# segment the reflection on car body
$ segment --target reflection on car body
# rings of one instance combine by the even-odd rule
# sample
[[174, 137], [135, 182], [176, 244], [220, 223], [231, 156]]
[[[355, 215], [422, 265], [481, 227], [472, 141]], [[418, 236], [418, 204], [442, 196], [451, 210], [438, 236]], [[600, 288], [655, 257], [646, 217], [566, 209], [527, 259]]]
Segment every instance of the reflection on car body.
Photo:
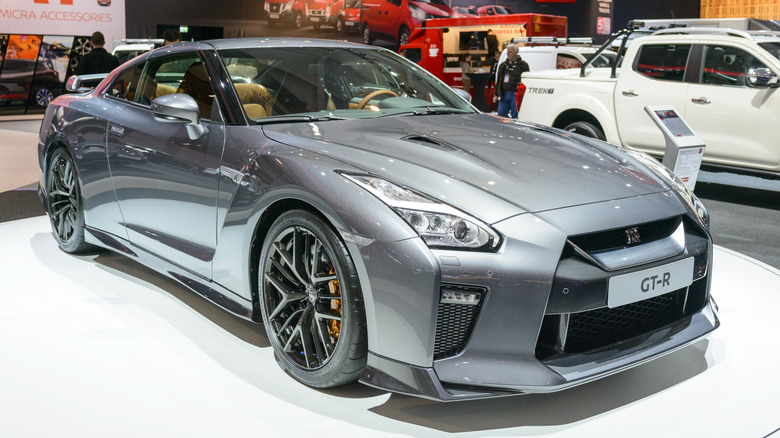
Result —
[[[386, 49], [329, 41], [289, 39], [241, 39], [179, 44], [144, 54], [115, 70], [90, 94], [61, 96], [49, 106], [40, 132], [41, 193], [58, 243], [65, 251], [78, 252], [97, 246], [120, 252], [171, 277], [237, 315], [264, 325], [279, 362], [295, 378], [313, 387], [331, 387], [357, 380], [384, 389], [443, 401], [565, 389], [628, 368], [691, 343], [719, 326], [709, 296], [712, 255], [707, 213], [696, 197], [652, 158], [558, 130], [482, 114], [425, 70]], [[646, 278], [667, 279], [643, 293]]]

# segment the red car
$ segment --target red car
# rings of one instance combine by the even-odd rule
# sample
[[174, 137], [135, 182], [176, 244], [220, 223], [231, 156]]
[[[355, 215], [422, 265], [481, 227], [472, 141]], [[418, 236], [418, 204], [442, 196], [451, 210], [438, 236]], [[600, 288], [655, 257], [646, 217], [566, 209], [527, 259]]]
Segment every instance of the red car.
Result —
[[412, 30], [428, 19], [443, 18], [452, 16], [452, 11], [443, 0], [364, 0], [361, 9], [361, 19], [364, 44], [371, 44], [374, 40], [379, 39], [405, 44]]
[[515, 14], [512, 10], [506, 7], [497, 5], [488, 5], [477, 8], [477, 14], [485, 16], [502, 15]]
[[344, 7], [341, 13], [341, 18], [343, 21], [343, 31], [359, 30], [360, 24], [361, 0], [344, 0]]

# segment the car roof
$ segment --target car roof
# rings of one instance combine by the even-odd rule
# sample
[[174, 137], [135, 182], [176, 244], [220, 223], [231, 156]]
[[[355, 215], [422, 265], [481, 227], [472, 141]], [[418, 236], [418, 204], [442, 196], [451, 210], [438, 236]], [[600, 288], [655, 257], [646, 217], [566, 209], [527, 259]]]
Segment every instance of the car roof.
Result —
[[322, 39], [310, 38], [267, 37], [269, 38], [241, 38], [209, 40], [198, 42], [188, 42], [178, 43], [185, 47], [190, 47], [194, 45], [208, 46], [203, 48], [211, 48], [219, 50], [230, 49], [237, 49], [263, 47], [278, 47], [282, 48], [293, 47], [312, 47], [381, 49], [381, 48], [373, 46], [366, 46], [361, 44]]

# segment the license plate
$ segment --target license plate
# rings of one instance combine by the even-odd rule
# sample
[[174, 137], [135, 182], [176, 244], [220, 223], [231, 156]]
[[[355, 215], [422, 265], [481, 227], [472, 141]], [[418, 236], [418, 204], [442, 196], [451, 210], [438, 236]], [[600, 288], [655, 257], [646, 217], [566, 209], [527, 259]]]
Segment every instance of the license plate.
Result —
[[659, 296], [688, 286], [692, 283], [694, 258], [688, 258], [670, 264], [617, 276], [610, 278], [608, 282], [608, 289], [607, 306], [612, 308]]
[[356, 25], [357, 23], [358, 22], [354, 22], [348, 21], [344, 23], [346, 26], [351, 27]]
[[279, 14], [268, 14], [271, 16], [269, 17], [273, 19], [277, 19], [279, 18]]
[[312, 22], [318, 22], [321, 20], [317, 17], [312, 17], [310, 18]]

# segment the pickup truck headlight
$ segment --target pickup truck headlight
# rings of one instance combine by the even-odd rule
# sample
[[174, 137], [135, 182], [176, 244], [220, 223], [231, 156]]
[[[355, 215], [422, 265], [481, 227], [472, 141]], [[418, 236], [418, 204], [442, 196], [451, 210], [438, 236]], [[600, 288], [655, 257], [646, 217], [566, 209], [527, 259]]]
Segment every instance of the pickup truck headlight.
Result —
[[476, 219], [450, 206], [380, 178], [367, 175], [358, 175], [342, 174], [347, 178], [367, 190], [390, 207], [406, 221], [418, 234], [429, 247], [457, 249], [468, 249], [491, 250], [497, 247], [500, 241], [499, 235], [487, 225]]
[[703, 226], [708, 229], [709, 227], [709, 215], [707, 210], [695, 194], [670, 170], [650, 155], [638, 151], [628, 150], [624, 150], [627, 154], [636, 159], [649, 168], [657, 175], [663, 179], [684, 199], [691, 209], [696, 215]]

